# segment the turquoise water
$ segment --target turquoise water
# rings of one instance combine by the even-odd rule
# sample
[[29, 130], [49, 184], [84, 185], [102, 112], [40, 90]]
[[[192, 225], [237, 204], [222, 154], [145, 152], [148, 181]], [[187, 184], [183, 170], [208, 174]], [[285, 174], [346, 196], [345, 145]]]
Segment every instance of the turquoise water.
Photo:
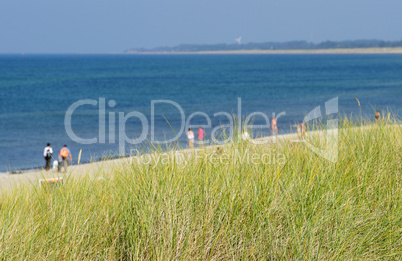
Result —
[[[191, 113], [198, 111], [206, 113], [211, 119], [211, 128], [206, 128], [206, 134], [210, 135], [213, 128], [229, 121], [225, 116], [213, 116], [218, 112], [237, 113], [238, 98], [241, 98], [242, 118], [253, 112], [263, 112], [271, 119], [273, 113], [287, 112], [277, 120], [280, 133], [287, 133], [310, 111], [318, 106], [323, 107], [326, 101], [339, 96], [339, 110], [341, 114], [358, 116], [359, 110], [354, 97], [359, 98], [364, 116], [371, 118], [375, 109], [388, 110], [402, 116], [402, 56], [398, 55], [168, 55], [164, 56], [114, 55], [3, 55], [0, 60], [0, 171], [38, 167], [45, 165], [42, 154], [46, 143], [50, 142], [56, 154], [65, 143], [70, 147], [75, 162], [79, 151], [82, 148], [82, 160], [87, 161], [119, 152], [118, 113], [141, 112], [151, 124], [151, 100], [169, 100], [177, 103], [183, 110], [186, 120]], [[73, 141], [66, 132], [64, 122], [67, 109], [78, 100], [88, 99], [99, 102], [101, 97], [106, 100], [105, 129], [105, 142], [85, 145]], [[156, 140], [163, 140], [175, 137], [172, 127], [177, 133], [181, 126], [181, 115], [176, 107], [166, 104], [159, 104], [155, 106], [154, 131]], [[82, 138], [100, 138], [98, 106], [84, 105], [77, 108], [72, 117], [71, 127], [76, 135]], [[129, 139], [139, 138], [143, 129], [140, 120], [131, 117], [125, 124], [125, 133]], [[115, 144], [109, 139], [109, 113], [115, 114]], [[191, 121], [192, 125], [206, 124], [206, 117], [196, 116]], [[269, 134], [269, 129], [256, 130], [256, 136]], [[263, 118], [255, 116], [253, 124], [263, 124]], [[186, 148], [186, 138], [184, 133], [179, 140]], [[113, 108], [107, 103], [112, 100], [117, 104]], [[142, 148], [148, 147], [149, 143], [143, 143]], [[151, 140], [150, 131], [146, 139]]]

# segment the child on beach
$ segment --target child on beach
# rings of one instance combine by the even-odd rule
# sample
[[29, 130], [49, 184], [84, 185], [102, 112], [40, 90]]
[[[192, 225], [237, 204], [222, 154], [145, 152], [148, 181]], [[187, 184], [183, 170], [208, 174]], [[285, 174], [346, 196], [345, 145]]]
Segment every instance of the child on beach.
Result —
[[189, 146], [192, 150], [194, 147], [194, 134], [192, 130], [190, 129], [192, 128], [189, 128], [187, 134], [187, 138], [189, 145]]
[[203, 145], [203, 141], [204, 131], [201, 127], [199, 127], [198, 134], [198, 138], [201, 145]]

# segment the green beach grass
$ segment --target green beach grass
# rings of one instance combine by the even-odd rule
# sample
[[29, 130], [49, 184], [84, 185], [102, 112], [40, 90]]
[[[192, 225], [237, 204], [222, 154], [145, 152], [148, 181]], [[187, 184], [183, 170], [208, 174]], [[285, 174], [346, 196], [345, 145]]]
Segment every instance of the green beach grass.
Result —
[[0, 257], [5, 260], [94, 260], [98, 259], [115, 260], [242, 260], [246, 259], [271, 260], [333, 260], [398, 260], [402, 255], [402, 129], [395, 120], [388, 123], [360, 125], [344, 119], [339, 130], [338, 160], [333, 164], [310, 151], [305, 145], [287, 140], [272, 144], [254, 145], [248, 142], [239, 141], [219, 149], [206, 149], [181, 157], [166, 157], [162, 160], [151, 162], [133, 160], [112, 169], [101, 171], [94, 177], [77, 178], [71, 175], [64, 178], [63, 184], [53, 187], [23, 184], [2, 195], [0, 211]]

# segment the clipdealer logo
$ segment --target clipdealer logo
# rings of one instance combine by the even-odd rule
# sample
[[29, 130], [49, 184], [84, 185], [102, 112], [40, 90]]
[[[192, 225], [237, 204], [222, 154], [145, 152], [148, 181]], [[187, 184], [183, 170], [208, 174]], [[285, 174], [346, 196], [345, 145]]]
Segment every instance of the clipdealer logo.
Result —
[[[206, 139], [202, 141], [195, 140], [195, 144], [201, 145], [206, 144], [224, 144], [232, 142], [235, 134], [234, 129], [249, 131], [258, 128], [270, 128], [269, 118], [264, 112], [254, 112], [247, 115], [244, 122], [238, 121], [234, 118], [241, 119], [242, 115], [242, 109], [241, 98], [238, 98], [237, 115], [234, 115], [227, 112], [217, 112], [213, 114], [213, 118], [218, 117], [225, 117], [229, 123], [213, 127], [211, 117], [204, 112], [197, 111], [191, 114], [186, 118], [186, 114], [179, 104], [170, 100], [151, 100], [150, 122], [143, 113], [138, 111], [124, 112], [107, 112], [107, 108], [114, 108], [116, 104], [115, 100], [111, 100], [106, 103], [106, 99], [102, 97], [98, 100], [86, 99], [75, 102], [67, 109], [65, 116], [64, 123], [66, 132], [71, 140], [79, 144], [87, 145], [97, 143], [102, 144], [106, 144], [106, 129], [108, 129], [108, 144], [115, 144], [117, 137], [120, 156], [125, 156], [126, 152], [125, 148], [126, 144], [136, 145], [146, 141], [156, 144], [168, 144], [177, 141], [185, 132], [187, 128], [201, 127], [207, 129], [211, 129], [210, 139]], [[170, 106], [179, 112], [180, 120], [180, 129], [176, 132], [174, 137], [163, 141], [158, 141], [155, 136], [155, 120], [156, 116], [155, 107], [159, 104], [166, 106]], [[78, 108], [83, 106], [96, 106], [98, 110], [98, 127], [99, 133], [97, 137], [89, 138], [83, 138], [78, 136], [73, 130], [72, 117]], [[140, 121], [141, 131], [140, 135], [134, 138], [128, 138], [126, 131], [126, 122], [132, 118]], [[207, 124], [201, 125], [191, 125], [191, 120], [195, 117], [201, 117], [205, 119]], [[265, 125], [253, 125], [249, 124], [254, 117], [261, 117], [265, 121]], [[281, 112], [275, 116], [277, 119], [286, 114], [285, 112]], [[241, 139], [241, 132], [239, 130], [237, 139]], [[261, 142], [250, 140], [250, 142], [261, 144]], [[119, 128], [116, 131], [116, 122]]]
[[[186, 128], [192, 128], [197, 127], [190, 124], [191, 120], [196, 116], [206, 118], [207, 125], [196, 125], [205, 128], [212, 128], [210, 140], [196, 141], [194, 142], [199, 145], [208, 144], [225, 144], [233, 141], [234, 129], [238, 129], [237, 137], [240, 141], [242, 135], [241, 130], [249, 131], [258, 128], [265, 128], [270, 129], [270, 119], [264, 112], [254, 112], [247, 115], [244, 122], [239, 121], [242, 117], [241, 98], [238, 98], [237, 121], [238, 126], [235, 126], [235, 116], [225, 112], [218, 112], [213, 114], [213, 117], [225, 116], [228, 120], [229, 124], [220, 125], [213, 128], [211, 118], [205, 112], [195, 112], [189, 115], [187, 119], [183, 109], [178, 103], [168, 100], [151, 100], [151, 106], [150, 125], [146, 116], [142, 113], [138, 111], [124, 112], [107, 112], [107, 107], [112, 108], [116, 107], [116, 103], [113, 99], [106, 103], [106, 98], [99, 98], [99, 100], [86, 99], [77, 101], [70, 106], [66, 112], [64, 123], [66, 132], [70, 139], [76, 143], [86, 145], [98, 143], [101, 144], [106, 144], [106, 123], [108, 118], [108, 144], [116, 144], [116, 132], [117, 132], [118, 147], [120, 156], [126, 156], [126, 144], [136, 145], [148, 140], [148, 136], [150, 133], [150, 142], [158, 144], [168, 144], [177, 141], [184, 133]], [[175, 137], [164, 141], [157, 141], [155, 137], [155, 106], [160, 103], [167, 105], [172, 106], [179, 111], [181, 120], [180, 129], [175, 135]], [[311, 143], [305, 139], [297, 141], [303, 143], [313, 152], [319, 156], [329, 161], [334, 162], [338, 161], [338, 119], [327, 119], [326, 131], [318, 132], [317, 136], [320, 141], [324, 138], [325, 148], [321, 148]], [[75, 111], [82, 106], [98, 106], [98, 125], [99, 133], [98, 137], [88, 138], [82, 138], [75, 134], [72, 127], [72, 117]], [[141, 134], [136, 138], [128, 138], [126, 131], [126, 123], [131, 118], [135, 118], [141, 122]], [[338, 113], [338, 97], [325, 102], [325, 114], [326, 116]], [[317, 119], [321, 118], [321, 109], [319, 105], [304, 117], [303, 123], [307, 123]], [[265, 125], [248, 125], [254, 117], [260, 117], [265, 120]], [[250, 143], [262, 145], [261, 144], [277, 141], [268, 139], [257, 140], [249, 139]], [[227, 131], [229, 132], [224, 140], [220, 139], [218, 132]], [[273, 117], [278, 119], [282, 116], [286, 115], [286, 112], [281, 112], [276, 115], [273, 112]], [[116, 131], [116, 121], [119, 129]]]
[[[325, 131], [314, 133], [316, 140], [320, 141], [321, 144], [325, 144], [325, 148], [321, 148], [314, 145], [305, 139], [294, 141], [297, 142], [302, 142], [313, 152], [317, 155], [333, 163], [337, 162], [338, 158], [339, 148], [338, 125], [338, 118], [331, 119], [326, 119], [327, 122]], [[329, 118], [333, 115], [339, 113], [338, 102], [338, 97], [336, 97], [326, 102], [325, 103], [325, 115]], [[304, 118], [303, 123], [305, 124], [314, 120], [322, 118], [321, 109], [320, 105], [307, 114]]]

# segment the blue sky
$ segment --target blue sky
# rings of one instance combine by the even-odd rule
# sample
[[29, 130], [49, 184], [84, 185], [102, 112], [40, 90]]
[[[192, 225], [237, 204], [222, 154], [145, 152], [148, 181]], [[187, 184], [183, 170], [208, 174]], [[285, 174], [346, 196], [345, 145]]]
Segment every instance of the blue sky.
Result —
[[402, 40], [402, 16], [400, 12], [402, 8], [402, 0], [246, 0], [93, 0], [0, 0], [0, 53], [90, 53], [121, 52], [130, 48], [172, 46], [184, 43], [210, 44], [215, 43], [234, 43], [235, 38], [242, 36], [244, 42], [254, 42], [304, 40], [316, 42], [328, 40], [346, 40], [369, 39]]

